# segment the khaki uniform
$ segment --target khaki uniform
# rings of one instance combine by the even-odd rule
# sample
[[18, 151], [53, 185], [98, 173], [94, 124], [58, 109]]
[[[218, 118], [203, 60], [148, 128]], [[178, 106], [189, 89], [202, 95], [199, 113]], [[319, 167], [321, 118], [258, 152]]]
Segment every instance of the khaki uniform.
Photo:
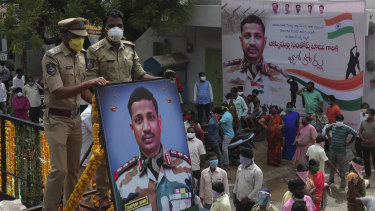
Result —
[[114, 180], [116, 184], [115, 188], [117, 196], [121, 198], [121, 204], [116, 205], [125, 210], [176, 211], [185, 209], [192, 206], [192, 199], [195, 195], [192, 191], [192, 180], [190, 160], [189, 157], [180, 152], [173, 150], [167, 151], [164, 147], [156, 157], [156, 161], [152, 161], [152, 166], [160, 164], [160, 169], [157, 178], [152, 172], [151, 167], [143, 157], [141, 154], [131, 159], [114, 172]]
[[[88, 80], [99, 77], [103, 77], [111, 83], [127, 82], [141, 78], [146, 73], [139, 62], [139, 58], [134, 49], [134, 44], [128, 41], [121, 41], [121, 42], [117, 52], [113, 45], [106, 39], [106, 37], [88, 48], [88, 52], [87, 54], [88, 58], [86, 74], [86, 80]], [[98, 199], [102, 199], [108, 195], [109, 183], [107, 172], [106, 158], [103, 158], [99, 167], [95, 178], [97, 186], [97, 193]], [[99, 123], [98, 120], [93, 119], [93, 123]]]
[[104, 77], [108, 81], [112, 83], [128, 82], [133, 80], [137, 80], [146, 73], [139, 62], [139, 58], [134, 49], [134, 44], [128, 41], [121, 41], [120, 48], [119, 46], [118, 52], [109, 41], [105, 38], [93, 45], [88, 48], [88, 52], [87, 73], [86, 71], [87, 80], [99, 77]]
[[[64, 204], [73, 191], [78, 180], [80, 157], [80, 153], [82, 142], [82, 138], [81, 119], [79, 114], [80, 102], [81, 99], [80, 94], [74, 97], [62, 99], [57, 99], [52, 93], [56, 90], [62, 87], [74, 86], [79, 84], [83, 81], [85, 68], [85, 59], [82, 52], [74, 53], [67, 48], [62, 42], [60, 45], [47, 51], [42, 60], [44, 86], [45, 92], [45, 97], [44, 101], [46, 106], [46, 110], [43, 121], [47, 140], [50, 148], [51, 170], [47, 178], [45, 192], [43, 202], [43, 210], [52, 211], [58, 210], [61, 197], [61, 191], [64, 190]], [[64, 110], [71, 113], [71, 117], [51, 114], [50, 109], [59, 110]]]
[[251, 93], [253, 89], [257, 89], [262, 93], [268, 94], [280, 90], [283, 86], [284, 78], [279, 76], [285, 75], [284, 74], [281, 68], [271, 63], [266, 62], [264, 59], [258, 64], [251, 64], [247, 63], [244, 59], [238, 59], [226, 62], [223, 65], [225, 73], [229, 77], [226, 77], [226, 83], [228, 83], [232, 86], [243, 86], [245, 96]]

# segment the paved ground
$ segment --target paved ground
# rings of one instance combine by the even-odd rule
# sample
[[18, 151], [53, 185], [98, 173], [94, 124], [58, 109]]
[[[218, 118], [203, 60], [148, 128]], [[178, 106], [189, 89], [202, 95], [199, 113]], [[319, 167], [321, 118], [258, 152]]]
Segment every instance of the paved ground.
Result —
[[[276, 205], [281, 211], [281, 200], [283, 195], [287, 190], [287, 184], [288, 180], [295, 178], [295, 166], [288, 161], [284, 159], [280, 167], [274, 167], [266, 165], [266, 156], [267, 142], [263, 140], [264, 141], [256, 142], [255, 144], [257, 148], [254, 152], [255, 163], [262, 169], [264, 176], [263, 187], [267, 187], [271, 190], [272, 194], [272, 204]], [[337, 175], [335, 179], [336, 184], [331, 186], [332, 193], [329, 197], [328, 200], [327, 211], [334, 210], [346, 210], [347, 203], [346, 202], [346, 189], [339, 189], [339, 183], [340, 179]], [[233, 167], [228, 173], [229, 184], [231, 193], [232, 193], [235, 177], [236, 171], [236, 167]], [[375, 195], [375, 180], [375, 179], [371, 177], [370, 184], [374, 184], [374, 185], [367, 190], [367, 195]], [[353, 156], [350, 151], [348, 154], [348, 160]], [[330, 170], [326, 168], [326, 173]], [[326, 178], [327, 179], [328, 174], [327, 173]]]

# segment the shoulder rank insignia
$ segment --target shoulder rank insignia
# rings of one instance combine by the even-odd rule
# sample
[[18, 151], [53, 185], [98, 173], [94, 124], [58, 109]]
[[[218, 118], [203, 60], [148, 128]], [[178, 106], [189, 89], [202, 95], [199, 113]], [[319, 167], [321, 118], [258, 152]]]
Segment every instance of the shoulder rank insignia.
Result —
[[114, 172], [114, 176], [113, 176], [115, 181], [117, 180], [120, 175], [131, 168], [136, 164], [137, 164], [137, 157], [138, 156], [134, 157], [124, 164]]
[[53, 56], [62, 51], [62, 49], [58, 46], [56, 47], [55, 47], [47, 51], [46, 54], [49, 56]]
[[282, 72], [282, 69], [279, 67], [271, 63], [268, 63], [267, 66], [268, 66], [267, 70], [269, 68], [270, 70], [279, 71], [277, 72]]
[[135, 44], [133, 42], [129, 41], [123, 41], [123, 43], [128, 45], [135, 46]]
[[98, 42], [93, 45], [92, 45], [87, 49], [93, 51], [94, 51], [94, 52], [101, 48], [103, 45], [104, 47], [104, 39]]
[[223, 67], [226, 67], [234, 65], [242, 64], [241, 61], [242, 63], [242, 59], [234, 59], [236, 60], [231, 60], [223, 63]]
[[52, 63], [48, 63], [47, 65], [46, 63], [46, 69], [48, 74], [52, 76], [56, 74], [57, 71], [56, 66], [56, 65]]
[[173, 150], [170, 150], [169, 152], [172, 158], [173, 157], [180, 158], [186, 161], [191, 165], [191, 163], [190, 158], [186, 155], [184, 153]]

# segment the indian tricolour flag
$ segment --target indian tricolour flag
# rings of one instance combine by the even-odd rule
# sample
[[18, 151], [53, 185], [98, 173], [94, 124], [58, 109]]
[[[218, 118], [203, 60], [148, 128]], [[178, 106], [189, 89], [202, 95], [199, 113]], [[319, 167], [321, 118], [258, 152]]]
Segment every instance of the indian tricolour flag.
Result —
[[325, 19], [326, 26], [326, 30], [328, 34], [328, 39], [333, 39], [347, 33], [353, 33], [354, 35], [354, 29], [353, 25], [352, 14], [350, 13], [344, 13], [330, 19]]

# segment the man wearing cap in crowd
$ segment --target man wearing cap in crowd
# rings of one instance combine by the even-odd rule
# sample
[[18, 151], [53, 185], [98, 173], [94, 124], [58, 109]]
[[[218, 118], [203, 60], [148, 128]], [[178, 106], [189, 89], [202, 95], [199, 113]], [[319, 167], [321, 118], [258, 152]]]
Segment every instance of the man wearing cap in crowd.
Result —
[[73, 191], [78, 179], [80, 156], [80, 151], [82, 142], [81, 119], [79, 113], [81, 95], [85, 101], [91, 102], [91, 94], [88, 88], [95, 86], [103, 86], [108, 82], [102, 77], [83, 82], [85, 67], [85, 58], [81, 51], [83, 47], [84, 38], [87, 34], [85, 27], [87, 20], [83, 18], [69, 18], [59, 22], [58, 25], [61, 29], [61, 35], [62, 43], [46, 52], [43, 58], [42, 62], [46, 109], [43, 120], [46, 136], [50, 148], [51, 170], [47, 178], [43, 202], [43, 210], [48, 211], [57, 211], [60, 203], [62, 190], [64, 191], [63, 198], [64, 203], [66, 202]]
[[[88, 48], [88, 52], [87, 54], [88, 58], [86, 76], [86, 80], [102, 76], [111, 83], [127, 82], [135, 80], [144, 80], [160, 78], [161, 77], [155, 77], [148, 74], [144, 71], [139, 61], [139, 58], [136, 52], [134, 43], [124, 40], [123, 33], [124, 29], [123, 20], [124, 16], [122, 12], [114, 9], [107, 12], [103, 19], [103, 24], [102, 33], [106, 37]], [[109, 183], [105, 158], [103, 158], [99, 167], [95, 178], [97, 186], [97, 192], [96, 194], [99, 200], [99, 207], [104, 208], [108, 208], [111, 204], [108, 198]], [[171, 76], [174, 76], [174, 72], [168, 69], [165, 73], [172, 73]], [[98, 119], [93, 119], [93, 123], [98, 122]]]
[[258, 201], [257, 205], [256, 205], [250, 210], [253, 211], [279, 211], [279, 209], [275, 206], [270, 203], [271, 195], [271, 191], [267, 188], [263, 188], [259, 190], [258, 195]]

